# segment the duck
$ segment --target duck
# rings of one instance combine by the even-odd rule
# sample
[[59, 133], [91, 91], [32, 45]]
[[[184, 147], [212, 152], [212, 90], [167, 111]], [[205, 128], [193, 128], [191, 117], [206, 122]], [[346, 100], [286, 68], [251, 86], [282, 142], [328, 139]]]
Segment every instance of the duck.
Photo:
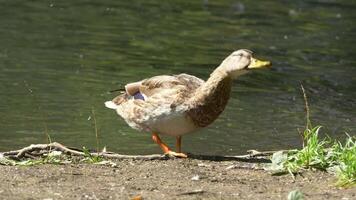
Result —
[[[122, 117], [129, 126], [139, 131], [150, 133], [154, 142], [157, 143], [164, 153], [174, 157], [183, 158], [187, 158], [187, 154], [183, 153], [181, 149], [182, 140], [182, 136], [193, 132], [203, 128], [213, 123], [224, 110], [229, 100], [232, 86], [235, 79], [253, 70], [270, 67], [272, 62], [257, 59], [253, 57], [253, 52], [247, 49], [240, 49], [233, 52], [223, 60], [219, 66], [211, 73], [209, 78], [205, 81], [197, 77], [185, 73], [176, 75], [159, 75], [139, 81], [126, 84], [120, 95], [105, 103], [105, 107], [115, 110], [118, 115]], [[174, 151], [163, 142], [159, 135], [166, 135], [176, 137], [176, 149]]]

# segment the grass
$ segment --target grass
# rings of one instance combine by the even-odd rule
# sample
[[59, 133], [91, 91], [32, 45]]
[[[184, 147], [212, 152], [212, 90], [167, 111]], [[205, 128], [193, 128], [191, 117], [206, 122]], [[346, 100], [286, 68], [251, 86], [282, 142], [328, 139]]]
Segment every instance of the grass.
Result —
[[37, 159], [19, 160], [7, 159], [9, 158], [4, 157], [0, 157], [0, 164], [4, 165], [15, 166], [32, 166], [44, 164], [65, 164], [72, 163], [72, 159], [62, 153], [63, 152], [57, 151], [52, 151], [50, 152], [44, 156]]
[[286, 154], [279, 152], [275, 153], [272, 158], [272, 167], [269, 169], [276, 171], [287, 171], [294, 176], [294, 174], [306, 169], [316, 169], [328, 171], [336, 174], [338, 178], [337, 185], [344, 186], [349, 186], [356, 185], [356, 137], [352, 137], [347, 134], [347, 138], [344, 144], [338, 141], [332, 141], [330, 138], [320, 139], [319, 134], [322, 126], [312, 126], [310, 118], [310, 111], [309, 106], [304, 88], [301, 86], [305, 103], [306, 113], [306, 130], [302, 133], [303, 143], [303, 148], [296, 151], [291, 151]]
[[334, 157], [336, 158], [338, 166], [338, 184], [343, 186], [350, 185], [356, 185], [356, 141], [355, 137], [350, 137], [349, 135], [349, 137], [344, 145], [338, 142], [334, 144], [333, 149]]
[[90, 154], [90, 152], [87, 148], [83, 147], [83, 154], [84, 152], [83, 158], [79, 159], [76, 158], [66, 154], [60, 151], [56, 151], [50, 150], [50, 152], [43, 155], [43, 156], [31, 159], [21, 160], [16, 160], [2, 156], [0, 154], [0, 165], [17, 166], [32, 166], [46, 164], [59, 164], [80, 163], [86, 163], [104, 165], [117, 166], [114, 162], [106, 160], [102, 157], [99, 155], [94, 155]]
[[302, 194], [299, 190], [294, 190], [292, 191], [288, 194], [288, 195], [287, 199], [290, 200], [303, 200], [304, 198], [303, 192]]
[[321, 126], [318, 126], [311, 129], [306, 129], [304, 132], [305, 143], [302, 149], [296, 152], [289, 153], [285, 166], [288, 171], [292, 173], [296, 172], [302, 168], [311, 167], [321, 169], [325, 169], [330, 164], [326, 156], [326, 146], [328, 143], [327, 141], [323, 140], [320, 141], [319, 137], [319, 133]]
[[94, 107], [92, 107], [91, 113], [93, 117], [93, 121], [95, 133], [96, 143], [96, 149], [98, 153], [99, 151], [99, 142], [98, 131], [96, 118], [95, 113]]
[[84, 158], [82, 161], [89, 163], [99, 163], [103, 161], [105, 159], [101, 158], [103, 157], [97, 156], [90, 154], [89, 150], [84, 147], [83, 146]]
[[295, 152], [288, 153], [286, 159], [281, 163], [284, 169], [293, 174], [297, 173], [304, 169], [316, 169], [328, 171], [336, 174], [338, 178], [337, 184], [341, 186], [350, 186], [356, 184], [356, 138], [348, 135], [345, 145], [338, 141], [332, 141], [329, 139], [319, 139], [319, 132], [322, 126], [317, 126], [313, 128], [304, 130], [304, 133], [306, 137], [306, 142], [303, 148]]

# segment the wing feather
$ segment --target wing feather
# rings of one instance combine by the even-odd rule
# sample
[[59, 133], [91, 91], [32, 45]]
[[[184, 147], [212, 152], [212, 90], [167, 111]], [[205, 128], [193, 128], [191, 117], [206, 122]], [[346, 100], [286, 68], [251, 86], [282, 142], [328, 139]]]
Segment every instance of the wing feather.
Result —
[[[163, 118], [171, 113], [176, 111], [185, 107], [185, 103], [204, 82], [204, 81], [194, 76], [186, 74], [181, 74], [170, 76], [167, 75], [157, 76], [133, 83], [124, 88], [127, 90], [112, 100], [111, 102], [106, 102], [105, 105], [110, 108], [115, 109], [120, 116], [122, 116], [129, 125], [134, 128], [140, 130], [150, 131], [151, 124], [157, 120]], [[143, 100], [134, 98], [131, 93], [138, 91], [146, 98]], [[181, 105], [182, 107], [176, 108]]]
[[200, 87], [204, 82], [203, 80], [194, 76], [186, 74], [181, 74], [177, 75], [172, 75], [174, 76], [164, 75], [156, 76], [146, 79], [137, 82], [129, 83], [125, 86], [125, 92], [118, 96], [113, 99], [112, 102], [119, 105], [129, 100], [138, 101], [142, 101], [138, 99], [136, 100], [131, 97], [135, 95], [135, 93], [139, 92], [144, 95], [145, 101], [151, 98], [158, 99], [163, 103], [174, 104], [176, 105], [182, 103], [194, 93], [196, 89]]
[[194, 92], [197, 88], [201, 86], [204, 82], [202, 79], [197, 78], [197, 77], [186, 74], [180, 74], [178, 75], [169, 76], [167, 75], [156, 76], [142, 81], [142, 83], [139, 89], [139, 91], [148, 97], [155, 95], [162, 92], [172, 90], [176, 90], [177, 94], [179, 92], [189, 92], [190, 94]]

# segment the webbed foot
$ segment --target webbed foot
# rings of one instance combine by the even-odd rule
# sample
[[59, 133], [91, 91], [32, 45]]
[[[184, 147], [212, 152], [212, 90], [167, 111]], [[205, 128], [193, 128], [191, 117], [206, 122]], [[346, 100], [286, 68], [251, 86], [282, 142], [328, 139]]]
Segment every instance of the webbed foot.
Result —
[[188, 156], [187, 155], [183, 153], [179, 153], [172, 151], [167, 151], [165, 154], [170, 156], [171, 157], [183, 158], [187, 158]]

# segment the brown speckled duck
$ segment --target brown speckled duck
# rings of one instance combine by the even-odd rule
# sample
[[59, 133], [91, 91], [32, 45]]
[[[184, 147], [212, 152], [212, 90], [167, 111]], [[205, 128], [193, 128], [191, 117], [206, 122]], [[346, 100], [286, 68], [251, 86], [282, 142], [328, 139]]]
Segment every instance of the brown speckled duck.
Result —
[[[209, 125], [222, 113], [229, 99], [233, 79], [248, 72], [253, 69], [267, 67], [272, 64], [268, 61], [261, 61], [252, 57], [252, 52], [248, 50], [243, 49], [235, 51], [226, 58], [213, 72], [207, 82], [201, 79], [187, 74], [182, 74], [170, 76], [166, 75], [156, 76], [137, 82], [127, 84], [122, 94], [116, 97], [111, 101], [105, 102], [105, 106], [115, 110], [127, 123], [131, 127], [138, 130], [152, 133], [152, 139], [158, 144], [165, 154], [167, 154], [178, 157], [187, 157], [187, 155], [181, 152], [181, 140], [182, 136]], [[169, 135], [176, 137], [176, 151], [173, 151], [160, 139], [159, 134]]]

